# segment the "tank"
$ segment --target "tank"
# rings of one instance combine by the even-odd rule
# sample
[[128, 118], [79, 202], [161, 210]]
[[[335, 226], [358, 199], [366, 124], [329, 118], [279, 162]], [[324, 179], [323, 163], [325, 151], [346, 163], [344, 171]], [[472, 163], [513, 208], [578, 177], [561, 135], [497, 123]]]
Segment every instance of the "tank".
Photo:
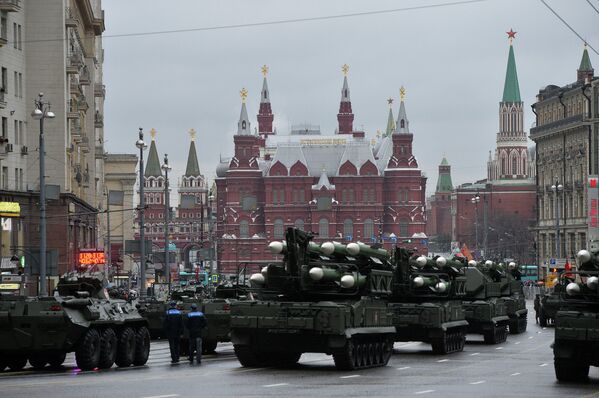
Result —
[[578, 271], [567, 271], [560, 275], [559, 282], [564, 288], [559, 291], [559, 307], [555, 319], [555, 333], [553, 346], [555, 375], [558, 380], [569, 382], [587, 380], [590, 366], [599, 366], [599, 341], [596, 336], [599, 329], [599, 251], [593, 251], [581, 250], [577, 255]]
[[494, 263], [490, 261], [481, 264], [471, 259], [465, 268], [466, 280], [466, 286], [464, 299], [462, 301], [468, 323], [468, 333], [477, 334], [483, 334], [485, 344], [496, 344], [506, 341], [507, 337], [507, 329], [510, 318], [507, 314], [507, 309], [504, 301], [501, 297], [501, 274]]
[[55, 367], [61, 366], [68, 352], [75, 352], [77, 366], [83, 370], [111, 368], [115, 362], [118, 367], [127, 367], [131, 365], [144, 365], [148, 359], [150, 348], [150, 336], [145, 319], [140, 316], [134, 301], [110, 298], [102, 285], [102, 278], [100, 274], [62, 276], [57, 285], [57, 289], [52, 297], [1, 296], [0, 301], [0, 370], [7, 366], [12, 370], [18, 370], [24, 367], [28, 361], [34, 369], [41, 369], [48, 365]]
[[501, 290], [502, 298], [506, 307], [506, 312], [509, 318], [508, 327], [510, 334], [519, 334], [525, 332], [527, 328], [527, 323], [528, 311], [526, 307], [526, 301], [521, 280], [521, 274], [515, 262], [510, 262], [506, 268], [504, 264], [500, 264], [497, 268], [499, 273], [499, 278], [501, 285]]
[[393, 315], [393, 323], [396, 328], [395, 341], [421, 341], [431, 344], [434, 354], [447, 354], [464, 350], [465, 336], [468, 325], [461, 299], [464, 297], [466, 280], [464, 266], [460, 261], [447, 259], [439, 256], [431, 259], [424, 256], [412, 255], [412, 252], [402, 248], [396, 248], [394, 258], [394, 264], [393, 293], [390, 299], [389, 307]]
[[389, 255], [379, 249], [366, 253], [359, 247], [352, 255], [350, 246], [331, 242], [324, 243], [317, 249], [312, 241], [313, 235], [294, 228], [288, 228], [285, 243], [268, 246], [284, 247], [279, 253], [284, 254], [283, 261], [270, 263], [250, 278], [253, 288], [251, 293], [256, 296], [255, 300], [234, 302], [231, 306], [231, 337], [237, 359], [245, 367], [265, 366], [286, 367], [295, 365], [303, 353], [314, 352], [332, 355], [336, 368], [342, 370], [348, 370], [386, 365], [391, 355], [395, 331], [386, 301], [391, 293], [392, 269]]

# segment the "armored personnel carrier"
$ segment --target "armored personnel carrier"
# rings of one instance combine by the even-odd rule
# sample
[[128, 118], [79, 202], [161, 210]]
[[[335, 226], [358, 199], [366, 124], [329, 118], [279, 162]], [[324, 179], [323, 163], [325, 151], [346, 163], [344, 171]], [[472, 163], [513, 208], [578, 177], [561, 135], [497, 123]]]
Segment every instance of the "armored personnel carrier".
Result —
[[540, 326], [544, 327], [555, 323], [555, 319], [560, 303], [560, 294], [565, 287], [558, 283], [557, 282], [552, 289], [552, 291], [544, 291], [535, 295], [534, 306], [536, 314], [536, 318]]
[[257, 301], [235, 301], [231, 306], [231, 338], [237, 358], [243, 366], [293, 366], [304, 352], [317, 352], [332, 355], [337, 368], [343, 370], [382, 366], [386, 365], [391, 355], [395, 330], [385, 301], [391, 293], [392, 266], [388, 261], [389, 256], [385, 250], [362, 245], [357, 253], [351, 245], [329, 242], [319, 245], [312, 242], [312, 235], [298, 229], [288, 228], [285, 242], [270, 242], [269, 249], [275, 254], [284, 254], [284, 261], [271, 263], [249, 278], [256, 288]]
[[413, 256], [407, 249], [397, 248], [394, 257], [395, 268], [393, 283], [393, 293], [391, 297], [389, 307], [393, 314], [393, 322], [397, 331], [395, 341], [421, 341], [430, 343], [435, 354], [446, 354], [463, 350], [468, 323], [465, 318], [465, 314], [461, 300], [465, 294], [466, 279], [463, 264], [459, 261], [438, 257], [431, 259], [424, 256]]
[[507, 327], [510, 319], [507, 313], [507, 309], [503, 299], [501, 299], [501, 281], [502, 273], [498, 270], [496, 265], [491, 261], [487, 261], [481, 265], [474, 260], [470, 260], [465, 270], [466, 274], [466, 294], [463, 300], [463, 304], [468, 322], [468, 333], [479, 334], [483, 334], [485, 344], [495, 344], [503, 342], [507, 339]]
[[555, 375], [559, 381], [584, 381], [588, 378], [589, 366], [599, 366], [599, 341], [596, 336], [599, 329], [599, 251], [593, 251], [581, 250], [577, 255], [578, 270], [565, 272], [559, 277], [559, 284], [566, 287], [559, 292], [560, 305], [555, 317], [555, 337], [553, 346]]
[[97, 274], [77, 275], [65, 276], [60, 279], [54, 297], [31, 297], [17, 296], [0, 298], [0, 370], [7, 366], [12, 370], [18, 370], [24, 367], [28, 360], [35, 369], [40, 369], [46, 366], [59, 367], [63, 362], [67, 353], [74, 351], [77, 365], [81, 370], [101, 369], [110, 368], [115, 362], [120, 368], [132, 365], [144, 365], [148, 359], [150, 347], [150, 337], [146, 322], [139, 314], [134, 304], [128, 301], [109, 298], [102, 286], [102, 279]]
[[527, 327], [527, 321], [528, 311], [526, 307], [526, 302], [523, 289], [523, 285], [520, 279], [520, 273], [514, 262], [509, 262], [507, 271], [501, 263], [497, 268], [498, 276], [500, 281], [502, 298], [506, 308], [506, 312], [509, 318], [508, 326], [510, 334], [519, 334], [525, 332]]

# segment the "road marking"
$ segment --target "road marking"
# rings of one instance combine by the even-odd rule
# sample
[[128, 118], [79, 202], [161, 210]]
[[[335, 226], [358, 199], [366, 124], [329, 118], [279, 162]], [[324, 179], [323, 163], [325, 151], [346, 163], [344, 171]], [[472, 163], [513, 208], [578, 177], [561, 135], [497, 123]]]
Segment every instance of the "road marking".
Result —
[[265, 385], [262, 387], [268, 387], [266, 388], [273, 387], [277, 387], [281, 386], [290, 385], [287, 383], [279, 383], [275, 384]]
[[342, 376], [339, 378], [345, 379], [349, 378], [353, 378], [360, 377], [360, 375], [350, 375], [346, 376]]
[[472, 382], [468, 384], [475, 385], [482, 384], [486, 382], [485, 380], [479, 380], [481, 381]]
[[408, 366], [403, 367], [397, 368], [397, 370], [403, 370], [410, 369], [410, 367]]
[[520, 372], [517, 372], [510, 375], [511, 376], [517, 376], [521, 374]]
[[494, 349], [498, 350], [502, 350], [504, 348], [502, 347], [497, 347]]
[[480, 354], [477, 352], [470, 354], [470, 356], [476, 356]]
[[450, 360], [448, 359], [443, 359], [436, 361], [439, 363], [447, 362]]
[[180, 395], [178, 394], [168, 394], [166, 395], [151, 396], [145, 397], [141, 397], [144, 398], [163, 398], [176, 397]]
[[544, 363], [539, 365], [540, 367], [544, 367], [548, 365], [547, 363]]
[[535, 336], [530, 336], [529, 339], [533, 339], [534, 337]]
[[414, 394], [425, 394], [435, 392], [435, 390], [424, 390], [422, 391], [414, 392]]
[[521, 343], [520, 342], [516, 342], [513, 344], [517, 345]]

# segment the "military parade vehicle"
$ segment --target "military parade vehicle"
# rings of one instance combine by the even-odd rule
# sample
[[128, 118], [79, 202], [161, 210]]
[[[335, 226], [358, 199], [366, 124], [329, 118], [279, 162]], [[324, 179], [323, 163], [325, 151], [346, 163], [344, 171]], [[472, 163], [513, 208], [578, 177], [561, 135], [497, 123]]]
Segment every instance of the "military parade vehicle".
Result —
[[474, 260], [470, 260], [465, 268], [466, 276], [466, 294], [463, 300], [463, 304], [468, 322], [468, 333], [478, 334], [482, 334], [484, 338], [484, 342], [488, 344], [495, 344], [503, 342], [507, 339], [507, 327], [510, 319], [507, 313], [507, 309], [503, 299], [501, 299], [501, 278], [502, 274], [496, 265], [492, 261], [488, 260], [481, 264]]
[[589, 366], [599, 366], [599, 251], [580, 250], [577, 255], [578, 271], [567, 271], [560, 275], [559, 284], [566, 287], [558, 292], [560, 303], [555, 319], [555, 337], [553, 345], [555, 374], [557, 379], [561, 381], [584, 381], [588, 378]]
[[253, 274], [250, 279], [255, 289], [257, 300], [233, 302], [231, 306], [231, 338], [236, 356], [242, 365], [247, 367], [262, 366], [285, 367], [295, 365], [303, 353], [314, 352], [332, 355], [337, 369], [346, 370], [382, 366], [386, 365], [392, 352], [395, 329], [386, 302], [391, 293], [393, 273], [389, 254], [383, 249], [362, 245], [358, 249], [338, 243], [326, 242], [320, 245], [312, 242], [312, 234], [293, 228], [287, 228], [285, 242], [270, 242], [269, 247], [273, 254], [284, 254], [283, 260], [263, 267], [260, 273]]
[[565, 287], [558, 283], [554, 285], [551, 291], [543, 291], [535, 295], [534, 304], [535, 316], [540, 326], [544, 327], [555, 323], [555, 319], [560, 303], [560, 293]]
[[527, 327], [527, 321], [528, 311], [526, 307], [526, 300], [524, 294], [523, 285], [520, 279], [520, 273], [515, 262], [509, 262], [507, 271], [502, 263], [497, 268], [501, 285], [501, 294], [506, 308], [506, 312], [509, 318], [508, 326], [510, 334], [519, 334], [525, 332]]
[[33, 368], [40, 369], [46, 366], [59, 367], [65, 359], [66, 353], [74, 351], [77, 365], [81, 370], [102, 369], [110, 368], [114, 364], [120, 367], [127, 367], [131, 365], [144, 365], [148, 359], [150, 347], [150, 337], [146, 320], [140, 316], [133, 302], [129, 301], [109, 298], [102, 286], [102, 277], [96, 273], [82, 275], [66, 275], [60, 278], [55, 295], [50, 297], [0, 296], [0, 371], [7, 366], [12, 370], [18, 370], [24, 367], [28, 360]]
[[393, 293], [389, 307], [393, 314], [393, 323], [396, 328], [396, 341], [421, 341], [430, 343], [435, 354], [446, 354], [463, 350], [468, 323], [465, 318], [465, 314], [461, 300], [465, 294], [466, 279], [464, 269], [464, 264], [456, 260], [448, 260], [442, 256], [431, 259], [424, 256], [412, 256], [411, 251], [397, 247], [394, 257], [395, 268], [393, 284]]

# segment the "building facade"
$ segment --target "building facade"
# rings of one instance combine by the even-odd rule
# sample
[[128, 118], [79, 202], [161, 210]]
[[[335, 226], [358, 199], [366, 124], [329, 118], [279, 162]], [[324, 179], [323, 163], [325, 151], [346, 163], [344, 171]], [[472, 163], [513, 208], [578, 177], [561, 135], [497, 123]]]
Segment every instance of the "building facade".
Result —
[[[0, 186], [4, 193], [4, 200], [23, 203], [24, 207], [19, 220], [13, 220], [13, 224], [26, 223], [21, 228], [11, 229], [10, 233], [21, 231], [26, 234], [18, 246], [4, 246], [2, 256], [9, 256], [18, 250], [35, 257], [39, 240], [37, 210], [33, 201], [20, 202], [25, 196], [39, 196], [39, 124], [30, 117], [33, 101], [42, 92], [57, 117], [46, 120], [44, 127], [46, 183], [55, 187], [48, 203], [48, 211], [56, 211], [52, 218], [47, 221], [48, 251], [58, 250], [58, 264], [51, 263], [52, 277], [74, 267], [79, 248], [98, 248], [99, 236], [103, 234], [95, 220], [90, 220], [87, 214], [95, 211], [101, 203], [104, 182], [103, 115], [104, 87], [102, 80], [103, 54], [101, 36], [104, 29], [104, 15], [99, 0], [13, 0], [0, 2], [0, 67], [1, 72], [0, 95]], [[66, 40], [47, 40], [50, 36]], [[6, 238], [16, 242], [22, 238]], [[80, 211], [87, 213], [81, 218]], [[60, 235], [60, 241], [54, 241]]]
[[316, 242], [334, 240], [343, 242], [360, 241], [371, 244], [378, 243], [389, 248], [397, 243], [425, 253], [427, 242], [425, 232], [425, 193], [426, 179], [419, 167], [412, 150], [413, 137], [406, 112], [402, 87], [398, 119], [385, 135], [371, 142], [365, 139], [365, 133], [353, 129], [354, 118], [347, 75], [347, 67], [344, 65], [344, 77], [338, 116], [338, 128], [334, 135], [322, 135], [318, 126], [310, 125], [292, 126], [291, 135], [278, 135], [272, 125], [272, 112], [265, 72], [256, 134], [252, 131], [246, 105], [247, 92], [242, 89], [242, 103], [237, 132], [234, 136], [234, 156], [219, 163], [216, 172], [216, 195], [218, 251], [218, 269], [221, 274], [232, 275], [243, 269], [257, 270], [264, 262], [272, 261], [273, 257], [266, 249], [270, 241], [283, 239], [286, 227], [295, 227], [314, 232]]
[[575, 82], [563, 86], [549, 85], [540, 90], [533, 108], [536, 118], [536, 127], [531, 129], [531, 139], [535, 141], [537, 154], [537, 188], [538, 196], [537, 253], [540, 262], [552, 263], [553, 258], [558, 265], [574, 257], [578, 250], [588, 247], [587, 233], [588, 229], [587, 206], [587, 177], [598, 173], [598, 144], [597, 139], [599, 131], [599, 78], [595, 76], [588, 52], [585, 46]]

